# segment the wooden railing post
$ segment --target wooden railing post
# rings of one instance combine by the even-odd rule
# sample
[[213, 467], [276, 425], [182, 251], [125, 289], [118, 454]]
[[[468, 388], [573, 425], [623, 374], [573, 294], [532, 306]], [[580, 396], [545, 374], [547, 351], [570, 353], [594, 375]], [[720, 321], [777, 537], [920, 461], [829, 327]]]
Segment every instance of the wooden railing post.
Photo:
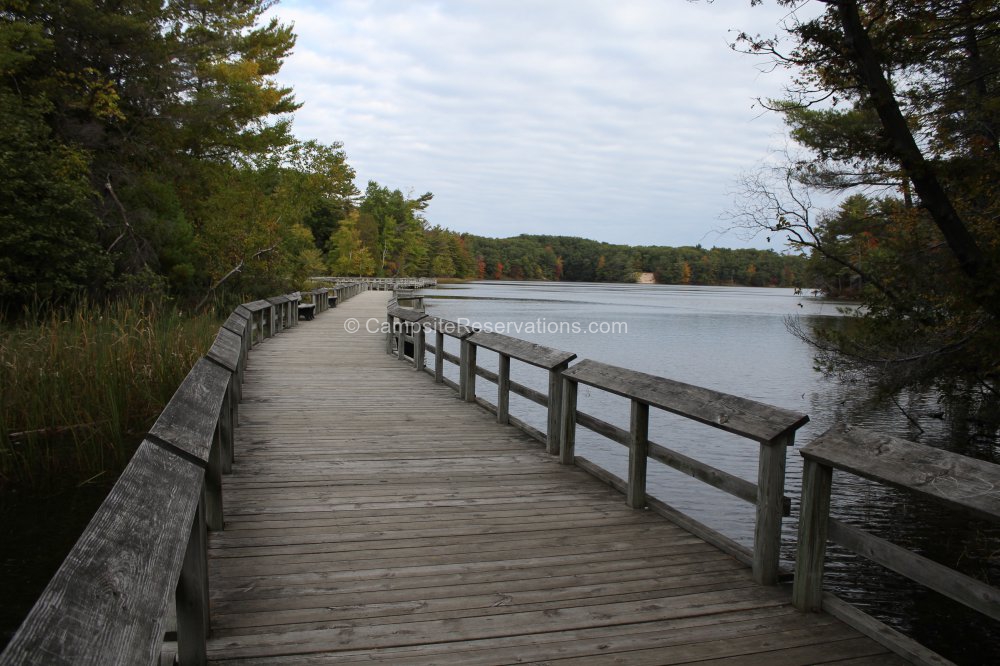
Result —
[[179, 664], [186, 666], [190, 664], [199, 665], [207, 663], [206, 643], [210, 628], [208, 571], [207, 562], [207, 542], [204, 494], [194, 513], [189, 537], [175, 593], [178, 653]]
[[578, 386], [576, 382], [564, 377], [563, 379], [562, 404], [560, 417], [561, 421], [560, 434], [560, 462], [565, 465], [573, 465], [575, 461], [575, 446], [577, 399]]
[[780, 436], [771, 441], [761, 442], [758, 466], [758, 489], [753, 558], [753, 577], [756, 582], [763, 585], [774, 585], [778, 583], [786, 460], [787, 448], [794, 444], [794, 433]]
[[832, 468], [814, 461], [805, 459], [803, 469], [802, 492], [793, 595], [793, 605], [800, 610], [816, 612], [821, 611], [823, 570], [826, 550], [832, 481]]
[[459, 394], [462, 399], [467, 402], [475, 402], [476, 398], [476, 388], [477, 346], [467, 339], [461, 339], [460, 358], [460, 385]]
[[439, 330], [435, 330], [435, 353], [434, 376], [435, 383], [443, 383], [444, 353], [444, 333]]
[[510, 356], [499, 352], [499, 359], [497, 385], [498, 389], [497, 406], [497, 422], [505, 425], [509, 423], [510, 380]]
[[419, 372], [424, 369], [425, 363], [426, 332], [425, 327], [422, 323], [417, 323], [414, 333], [414, 362], [415, 370]]
[[549, 370], [548, 393], [548, 413], [546, 439], [546, 450], [551, 455], [560, 455], [560, 434], [561, 420], [560, 416], [562, 404], [562, 373], [568, 366], [569, 360], [554, 366]]
[[403, 319], [399, 319], [397, 325], [396, 333], [397, 343], [397, 356], [400, 361], [406, 361], [405, 350], [405, 343], [406, 333], [409, 328], [409, 323]]
[[386, 353], [391, 355], [393, 352], [394, 328], [394, 315], [387, 313], [387, 318]]
[[631, 405], [629, 458], [629, 474], [626, 501], [631, 508], [643, 508], [646, 504], [646, 482], [647, 470], [649, 414], [649, 405], [637, 400], [632, 400]]
[[221, 423], [216, 425], [214, 439], [209, 456], [205, 479], [206, 495], [206, 522], [209, 529], [213, 531], [223, 531], [224, 523], [222, 479], [223, 461], [222, 430]]
[[231, 473], [234, 456], [234, 393], [233, 386], [237, 376], [232, 373], [223, 401], [219, 423], [220, 428], [221, 472], [225, 474]]

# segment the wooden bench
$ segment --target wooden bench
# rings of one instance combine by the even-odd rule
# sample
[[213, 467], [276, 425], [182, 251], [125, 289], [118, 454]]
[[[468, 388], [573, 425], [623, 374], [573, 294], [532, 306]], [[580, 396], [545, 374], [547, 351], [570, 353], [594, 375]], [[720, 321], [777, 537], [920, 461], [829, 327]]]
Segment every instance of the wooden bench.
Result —
[[315, 319], [316, 303], [304, 303], [300, 302], [298, 306], [298, 315], [299, 319], [303, 319], [309, 321]]

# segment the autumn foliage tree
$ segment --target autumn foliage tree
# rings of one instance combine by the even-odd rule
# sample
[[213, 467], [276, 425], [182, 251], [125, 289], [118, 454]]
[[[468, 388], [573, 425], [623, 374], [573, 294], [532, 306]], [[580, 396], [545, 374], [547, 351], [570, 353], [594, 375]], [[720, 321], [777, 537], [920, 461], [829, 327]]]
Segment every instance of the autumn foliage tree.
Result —
[[[751, 184], [759, 204], [745, 209], [744, 220], [770, 234], [787, 233], [793, 244], [811, 253], [815, 275], [841, 289], [845, 282], [859, 286], [864, 307], [845, 330], [805, 332], [820, 349], [820, 361], [829, 370], [860, 374], [876, 381], [886, 392], [934, 387], [951, 397], [995, 405], [1000, 377], [1000, 275], [999, 187], [1000, 164], [1000, 3], [986, 0], [824, 0], [825, 12], [813, 19], [788, 23], [786, 40], [742, 34], [735, 46], [793, 71], [795, 81], [786, 99], [764, 102], [785, 116], [792, 136], [807, 152], [784, 166], [785, 178]], [[810, 208], [809, 188], [852, 195], [835, 211], [820, 212]], [[794, 8], [799, 2], [779, 0], [779, 4]]]

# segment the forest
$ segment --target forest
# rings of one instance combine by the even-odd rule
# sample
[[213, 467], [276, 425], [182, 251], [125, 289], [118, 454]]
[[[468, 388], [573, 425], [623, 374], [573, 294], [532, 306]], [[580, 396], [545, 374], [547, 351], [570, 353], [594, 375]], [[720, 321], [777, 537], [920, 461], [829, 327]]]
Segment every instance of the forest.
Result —
[[290, 130], [298, 103], [292, 90], [278, 86], [273, 79], [296, 42], [290, 27], [262, 17], [272, 3], [264, 0], [211, 0], [84, 2], [25, 0], [4, 3], [0, 28], [0, 132], [4, 148], [0, 157], [0, 301], [9, 317], [37, 303], [63, 303], [83, 296], [101, 301], [125, 294], [164, 295], [191, 306], [297, 289], [311, 274], [430, 276], [467, 278], [634, 281], [637, 272], [654, 272], [661, 283], [795, 285], [803, 282], [803, 261], [771, 252], [612, 246], [583, 239], [528, 237], [495, 240], [460, 234], [429, 223], [426, 213], [433, 194], [405, 195], [398, 189], [370, 181], [360, 192], [343, 146], [297, 139]]

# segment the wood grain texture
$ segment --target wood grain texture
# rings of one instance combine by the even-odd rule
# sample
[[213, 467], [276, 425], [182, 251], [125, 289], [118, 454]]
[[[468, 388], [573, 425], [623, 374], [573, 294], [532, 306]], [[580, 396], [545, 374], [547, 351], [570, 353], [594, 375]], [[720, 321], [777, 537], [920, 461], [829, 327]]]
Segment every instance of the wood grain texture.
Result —
[[185, 378], [148, 433], [184, 452], [207, 465], [223, 402], [228, 389], [231, 373], [227, 370], [204, 359], [200, 359]]
[[[241, 454], [225, 479], [227, 531], [210, 534], [209, 566], [214, 625], [207, 652], [211, 663], [494, 664], [566, 659], [626, 663], [670, 663], [711, 658], [766, 661], [784, 650], [804, 663], [836, 646], [850, 657], [875, 656], [894, 664], [884, 648], [827, 617], [794, 613], [787, 592], [755, 585], [747, 567], [651, 511], [630, 510], [613, 489], [546, 454], [538, 442], [456, 395], [449, 382], [438, 383], [385, 353], [385, 338], [377, 333], [346, 334], [344, 320], [386, 317], [387, 292], [367, 292], [257, 348], [249, 361], [237, 443]], [[434, 340], [437, 353], [444, 334]]]
[[804, 458], [867, 478], [911, 491], [955, 509], [993, 521], [1000, 521], [1000, 465], [971, 458], [940, 449], [851, 426], [835, 426], [800, 450]]
[[237, 372], [242, 354], [242, 337], [225, 328], [221, 328], [215, 339], [206, 356], [215, 361], [233, 373]]
[[585, 359], [564, 372], [565, 377], [626, 397], [636, 399], [669, 412], [681, 415], [714, 427], [762, 442], [768, 442], [797, 429], [809, 421], [808, 416], [755, 401], [672, 380]]
[[1, 657], [3, 666], [29, 664], [49, 665], [68, 664], [156, 664], [162, 639], [166, 604], [173, 598], [193, 517], [201, 496], [203, 470], [155, 445], [144, 441]]
[[387, 311], [394, 317], [403, 321], [414, 323], [422, 320], [426, 318], [426, 314], [417, 310], [398, 306], [388, 307]]
[[567, 363], [576, 358], [576, 354], [533, 343], [513, 337], [488, 331], [477, 331], [467, 339], [474, 344], [535, 366], [548, 370]]
[[428, 316], [423, 322], [423, 324], [433, 330], [454, 338], [463, 339], [471, 335], [476, 332], [473, 328], [448, 320], [434, 316]]

